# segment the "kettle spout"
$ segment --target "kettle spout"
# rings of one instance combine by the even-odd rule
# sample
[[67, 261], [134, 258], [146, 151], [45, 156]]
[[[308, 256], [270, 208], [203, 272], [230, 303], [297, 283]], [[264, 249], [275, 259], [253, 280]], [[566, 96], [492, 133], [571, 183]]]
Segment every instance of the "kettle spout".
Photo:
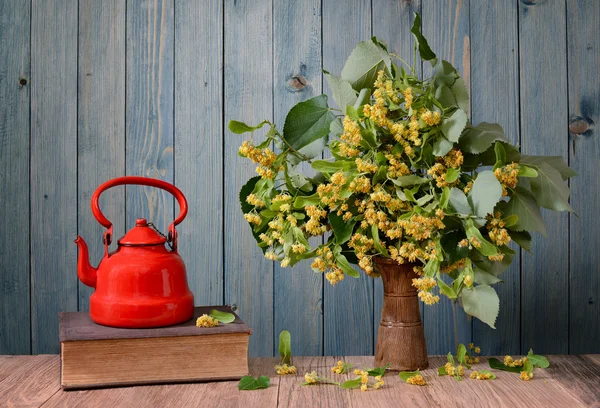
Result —
[[85, 241], [79, 235], [74, 242], [78, 245], [79, 249], [78, 262], [77, 266], [79, 279], [86, 285], [90, 287], [94, 288], [96, 287], [97, 273], [97, 268], [92, 267], [89, 261], [89, 256], [88, 247]]

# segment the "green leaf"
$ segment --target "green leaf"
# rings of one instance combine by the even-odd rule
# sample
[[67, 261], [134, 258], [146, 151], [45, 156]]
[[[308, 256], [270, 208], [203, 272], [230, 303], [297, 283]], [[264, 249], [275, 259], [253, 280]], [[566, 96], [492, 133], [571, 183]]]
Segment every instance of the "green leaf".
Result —
[[439, 202], [439, 207], [443, 209], [446, 209], [449, 201], [450, 193], [450, 188], [446, 187], [444, 187]]
[[361, 380], [362, 380], [361, 377], [357, 377], [357, 378], [343, 382], [340, 386], [341, 388], [346, 389], [354, 389], [360, 387], [362, 383]]
[[473, 219], [468, 219], [464, 221], [466, 234], [469, 239], [475, 238], [480, 242], [480, 247], [476, 249], [482, 254], [487, 257], [499, 254], [496, 246], [491, 243], [484, 238], [479, 230], [473, 223]]
[[537, 203], [542, 207], [558, 211], [573, 211], [568, 201], [570, 193], [569, 188], [559, 172], [547, 163], [541, 163], [538, 168], [538, 177], [531, 180], [531, 189], [535, 197]]
[[386, 257], [390, 257], [389, 256], [387, 249], [381, 243], [379, 237], [379, 231], [377, 225], [373, 224], [371, 228], [372, 235], [375, 249], [380, 252], [380, 253]]
[[442, 136], [441, 136], [434, 142], [433, 147], [433, 154], [438, 157], [445, 156], [453, 147], [453, 143], [449, 141], [449, 140]]
[[533, 156], [523, 155], [520, 160], [520, 164], [528, 164], [534, 166], [539, 166], [543, 163], [548, 164], [560, 173], [563, 180], [577, 175], [577, 173], [568, 167], [564, 160], [561, 156]]
[[525, 371], [527, 374], [531, 374], [534, 370], [534, 366], [532, 362], [528, 359], [528, 360], [524, 362], [523, 366], [521, 371]]
[[467, 89], [465, 82], [463, 78], [459, 77], [452, 86], [451, 89], [455, 97], [458, 107], [464, 111], [468, 110], [469, 97]]
[[457, 180], [460, 175], [461, 171], [460, 169], [456, 169], [451, 167], [447, 169], [445, 177], [445, 181], [448, 183], [452, 183]]
[[325, 138], [329, 134], [331, 122], [335, 119], [335, 115], [331, 111], [327, 104], [327, 95], [321, 95], [296, 104], [289, 112], [286, 118], [283, 130], [283, 137], [289, 146], [298, 151], [319, 139]]
[[232, 132], [237, 134], [241, 134], [249, 132], [253, 132], [255, 130], [262, 128], [266, 124], [270, 122], [264, 121], [255, 126], [251, 126], [246, 124], [246, 123], [234, 120], [231, 120], [228, 124], [228, 129]]
[[387, 368], [390, 367], [390, 364], [386, 364], [386, 365], [382, 367], [378, 367], [368, 370], [367, 371], [369, 376], [374, 376], [372, 377], [380, 376], [384, 376], [385, 373]]
[[515, 373], [519, 373], [522, 371], [522, 367], [510, 367], [505, 365], [499, 360], [495, 358], [490, 358], [489, 357], [488, 362], [491, 368], [494, 369], [511, 372]]
[[526, 165], [519, 165], [518, 171], [519, 169], [518, 176], [521, 177], [531, 178], [535, 178], [538, 176], [538, 172], [532, 167], [530, 167]]
[[357, 222], [355, 219], [348, 221], [343, 220], [342, 216], [338, 216], [335, 211], [328, 214], [328, 218], [335, 238], [335, 242], [339, 245], [341, 245], [348, 241], [352, 235], [354, 227]]
[[450, 206], [458, 213], [461, 214], [468, 215], [472, 214], [472, 210], [466, 197], [462, 190], [453, 187], [450, 189], [449, 202]]
[[525, 250], [530, 251], [531, 247], [531, 235], [526, 231], [509, 231], [509, 234], [512, 240], [514, 241]]
[[334, 173], [341, 170], [343, 171], [347, 171], [351, 169], [356, 167], [355, 163], [351, 161], [340, 160], [332, 161], [320, 160], [316, 160], [311, 163], [312, 168], [319, 172]]
[[227, 324], [231, 323], [235, 320], [235, 316], [231, 313], [221, 311], [214, 309], [213, 308], [210, 312], [210, 316], [218, 320], [219, 323]]
[[360, 276], [359, 272], [354, 269], [350, 264], [345, 256], [341, 254], [340, 254], [336, 256], [336, 263], [339, 268], [347, 275], [353, 278], [359, 278]]
[[352, 84], [347, 81], [327, 73], [324, 74], [324, 75], [332, 91], [334, 100], [341, 110], [345, 111], [347, 105], [353, 105], [357, 98], [357, 91], [352, 88]]
[[493, 142], [498, 141], [508, 142], [500, 125], [483, 122], [474, 127], [467, 127], [463, 133], [459, 141], [460, 148], [464, 151], [469, 153], [478, 154], [484, 152], [491, 146]]
[[364, 88], [372, 89], [379, 70], [391, 71], [391, 60], [387, 51], [378, 44], [370, 40], [361, 42], [355, 47], [345, 64], [341, 72], [341, 79], [349, 82], [356, 91], [360, 90]]
[[460, 343], [457, 349], [456, 358], [457, 356], [457, 361], [461, 364], [466, 366], [466, 360], [467, 350], [464, 344]]
[[495, 206], [502, 197], [502, 187], [492, 171], [486, 170], [479, 173], [473, 184], [472, 188], [469, 194], [469, 199], [476, 215], [483, 218], [493, 212]]
[[418, 46], [419, 54], [422, 60], [427, 61], [435, 60], [436, 56], [429, 46], [427, 41], [421, 32], [421, 18], [418, 13], [414, 13], [414, 21], [411, 29], [411, 33], [412, 33]]
[[395, 179], [391, 179], [392, 182], [397, 185], [401, 187], [409, 186], [427, 183], [431, 181], [429, 178], [421, 177], [414, 175], [408, 175], [406, 176], [402, 176]]
[[337, 118], [331, 122], [330, 127], [330, 132], [337, 136], [339, 136], [344, 133], [343, 125], [341, 119]]
[[291, 350], [291, 337], [290, 333], [286, 330], [281, 330], [279, 337], [279, 353], [281, 357], [284, 364], [291, 364], [291, 359], [292, 355]]
[[513, 214], [506, 217], [502, 220], [505, 222], [505, 227], [508, 228], [513, 227], [518, 221], [518, 216]]
[[452, 288], [445, 283], [441, 277], [438, 277], [437, 281], [439, 287], [440, 293], [445, 295], [446, 296], [451, 299], [457, 299], [457, 295], [453, 288]]
[[498, 283], [503, 281], [494, 275], [476, 267], [475, 269], [474, 267], [474, 280], [477, 284], [482, 285], [490, 285]]
[[540, 209], [532, 193], [528, 190], [520, 186], [517, 186], [511, 198], [508, 202], [503, 202], [499, 204], [499, 206], [504, 214], [513, 214], [518, 216], [518, 222], [511, 228], [516, 231], [536, 231], [545, 235], [546, 231], [544, 221], [541, 214]]
[[499, 312], [499, 299], [497, 293], [491, 286], [485, 285], [478, 285], [469, 290], [463, 290], [462, 295], [462, 302], [464, 310], [467, 314], [474, 316], [491, 327], [495, 329], [495, 322]]
[[546, 357], [539, 355], [533, 354], [533, 350], [531, 349], [530, 349], [527, 355], [528, 360], [531, 361], [532, 364], [537, 367], [544, 368], [544, 369], [549, 367], [549, 362]]
[[298, 209], [303, 208], [309, 205], [319, 205], [320, 201], [320, 197], [319, 197], [318, 193], [316, 193], [309, 196], [298, 196], [295, 200], [293, 206]]
[[253, 376], [245, 376], [241, 378], [238, 384], [238, 390], [250, 390], [265, 389], [270, 386], [270, 381], [269, 377], [265, 376], [261, 376], [255, 379]]
[[443, 133], [449, 141], [454, 142], [458, 142], [462, 132], [466, 125], [467, 121], [467, 116], [465, 112], [461, 109], [457, 109], [449, 118], [443, 120], [441, 125], [441, 129]]
[[414, 371], [403, 371], [399, 373], [399, 375], [400, 379], [404, 382], [407, 382], [407, 380], [417, 375], [421, 375], [420, 371], [418, 370]]
[[369, 88], [365, 88], [361, 89], [356, 100], [353, 105], [354, 109], [358, 110], [360, 106], [361, 106], [369, 102], [371, 95], [371, 89]]
[[256, 176], [249, 179], [244, 186], [240, 189], [239, 198], [243, 214], [245, 214], [253, 210], [254, 206], [248, 203], [247, 203], [246, 199], [253, 191], [257, 183], [261, 180], [261, 176]]
[[498, 142], [496, 142], [494, 146], [494, 150], [496, 158], [496, 162], [493, 169], [494, 170], [505, 165], [506, 161], [506, 151], [504, 148], [502, 143]]
[[450, 364], [455, 365], [455, 362], [453, 357], [450, 351], [447, 355], [447, 359]]
[[449, 87], [445, 86], [446, 85], [441, 85], [436, 89], [435, 98], [444, 108], [454, 107], [454, 106], [458, 107], [458, 105], [454, 94]]
[[439, 367], [437, 371], [438, 372], [438, 376], [442, 376], [449, 375], [446, 373], [445, 366], [441, 366], [443, 367]]

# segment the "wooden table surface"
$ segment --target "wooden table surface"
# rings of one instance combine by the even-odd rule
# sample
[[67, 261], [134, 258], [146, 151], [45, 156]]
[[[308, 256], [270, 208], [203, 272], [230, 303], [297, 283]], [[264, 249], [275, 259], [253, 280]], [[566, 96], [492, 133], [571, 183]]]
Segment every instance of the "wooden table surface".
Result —
[[[340, 359], [352, 363], [354, 367], [364, 368], [372, 365], [373, 357], [296, 357], [294, 363], [298, 369], [298, 375], [274, 376], [273, 366], [279, 361], [275, 358], [259, 358], [250, 360], [251, 375], [267, 375], [271, 377], [271, 388], [254, 391], [237, 391], [237, 381], [193, 384], [161, 385], [63, 392], [59, 384], [59, 357], [55, 355], [33, 356], [0, 356], [0, 407], [7, 407], [182, 407], [333, 407], [529, 407], [600, 407], [600, 355], [568, 356], [549, 356], [551, 365], [547, 370], [536, 369], [534, 379], [528, 382], [521, 381], [518, 374], [492, 370], [498, 378], [492, 381], [478, 381], [467, 378], [460, 382], [448, 377], [438, 377], [435, 370], [446, 362], [445, 357], [430, 357], [430, 369], [422, 371], [428, 385], [423, 387], [409, 385], [401, 382], [396, 373], [390, 372], [384, 377], [385, 386], [379, 390], [345, 390], [333, 385], [300, 386], [304, 372], [314, 371], [326, 377], [344, 380], [354, 375], [333, 375], [329, 369]], [[490, 369], [483, 357], [482, 362], [472, 368]]]

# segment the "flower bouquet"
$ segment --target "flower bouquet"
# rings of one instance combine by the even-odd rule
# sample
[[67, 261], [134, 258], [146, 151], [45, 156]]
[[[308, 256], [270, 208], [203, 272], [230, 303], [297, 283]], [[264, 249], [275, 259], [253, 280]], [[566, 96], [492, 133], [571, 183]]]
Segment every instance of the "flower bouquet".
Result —
[[[409, 337], [423, 342], [422, 353], [426, 355], [416, 296], [427, 305], [435, 304], [441, 295], [460, 302], [465, 311], [493, 327], [499, 311], [499, 298], [491, 285], [500, 281], [499, 276], [510, 264], [516, 252], [508, 246], [511, 241], [529, 251], [532, 232], [546, 232], [539, 207], [560, 211], [571, 211], [567, 178], [575, 175], [561, 157], [527, 156], [510, 143], [499, 125], [489, 123], [471, 124], [468, 119], [468, 95], [464, 80], [450, 63], [437, 58], [420, 31], [420, 18], [417, 14], [411, 31], [422, 62], [432, 65], [432, 76], [421, 80], [415, 69], [393, 54], [376, 38], [359, 43], [349, 57], [339, 76], [324, 72], [338, 108], [329, 107], [326, 94], [296, 104], [288, 113], [282, 130], [266, 120], [254, 127], [238, 121], [229, 122], [229, 130], [239, 134], [267, 127], [266, 137], [260, 142], [251, 140], [243, 142], [238, 153], [256, 163], [258, 176], [251, 178], [240, 190], [242, 210], [265, 257], [280, 262], [282, 267], [291, 266], [304, 259], [312, 259], [312, 269], [334, 285], [348, 277], [357, 278], [361, 275], [351, 264], [356, 264], [369, 277], [378, 277], [385, 270], [384, 283], [386, 294], [409, 303], [385, 304], [381, 327], [418, 327]], [[400, 308], [415, 309], [417, 316], [399, 325], [389, 313]], [[401, 341], [385, 346], [385, 330], [380, 330], [377, 349], [394, 349], [386, 354], [403, 354]], [[301, 162], [309, 162], [315, 174], [307, 175], [298, 170]], [[309, 238], [323, 235], [327, 239], [315, 247], [310, 245]], [[403, 337], [397, 329], [391, 336]]]

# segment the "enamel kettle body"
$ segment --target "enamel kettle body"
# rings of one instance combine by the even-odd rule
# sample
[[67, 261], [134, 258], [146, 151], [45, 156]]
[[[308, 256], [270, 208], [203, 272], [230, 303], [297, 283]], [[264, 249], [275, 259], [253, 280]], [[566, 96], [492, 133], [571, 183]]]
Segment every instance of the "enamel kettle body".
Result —
[[[80, 236], [75, 241], [79, 247], [78, 277], [85, 284], [96, 289], [90, 299], [90, 317], [96, 323], [107, 326], [127, 328], [147, 328], [174, 325], [191, 319], [194, 311], [194, 298], [188, 286], [185, 265], [177, 250], [177, 233], [175, 226], [183, 220], [187, 213], [187, 202], [182, 192], [174, 186], [166, 182], [150, 178], [128, 176], [114, 179], [102, 184], [94, 193], [91, 204], [94, 217], [107, 229], [104, 233], [104, 256], [96, 269], [89, 264], [87, 244]], [[163, 236], [144, 219], [136, 219], [136, 225], [119, 240], [117, 250], [109, 253], [108, 249], [113, 237], [112, 223], [100, 212], [98, 200], [102, 192], [109, 188], [126, 184], [134, 184], [157, 187], [169, 192], [177, 198], [181, 213], [170, 226], [167, 237]], [[171, 245], [170, 251], [165, 244]]]

